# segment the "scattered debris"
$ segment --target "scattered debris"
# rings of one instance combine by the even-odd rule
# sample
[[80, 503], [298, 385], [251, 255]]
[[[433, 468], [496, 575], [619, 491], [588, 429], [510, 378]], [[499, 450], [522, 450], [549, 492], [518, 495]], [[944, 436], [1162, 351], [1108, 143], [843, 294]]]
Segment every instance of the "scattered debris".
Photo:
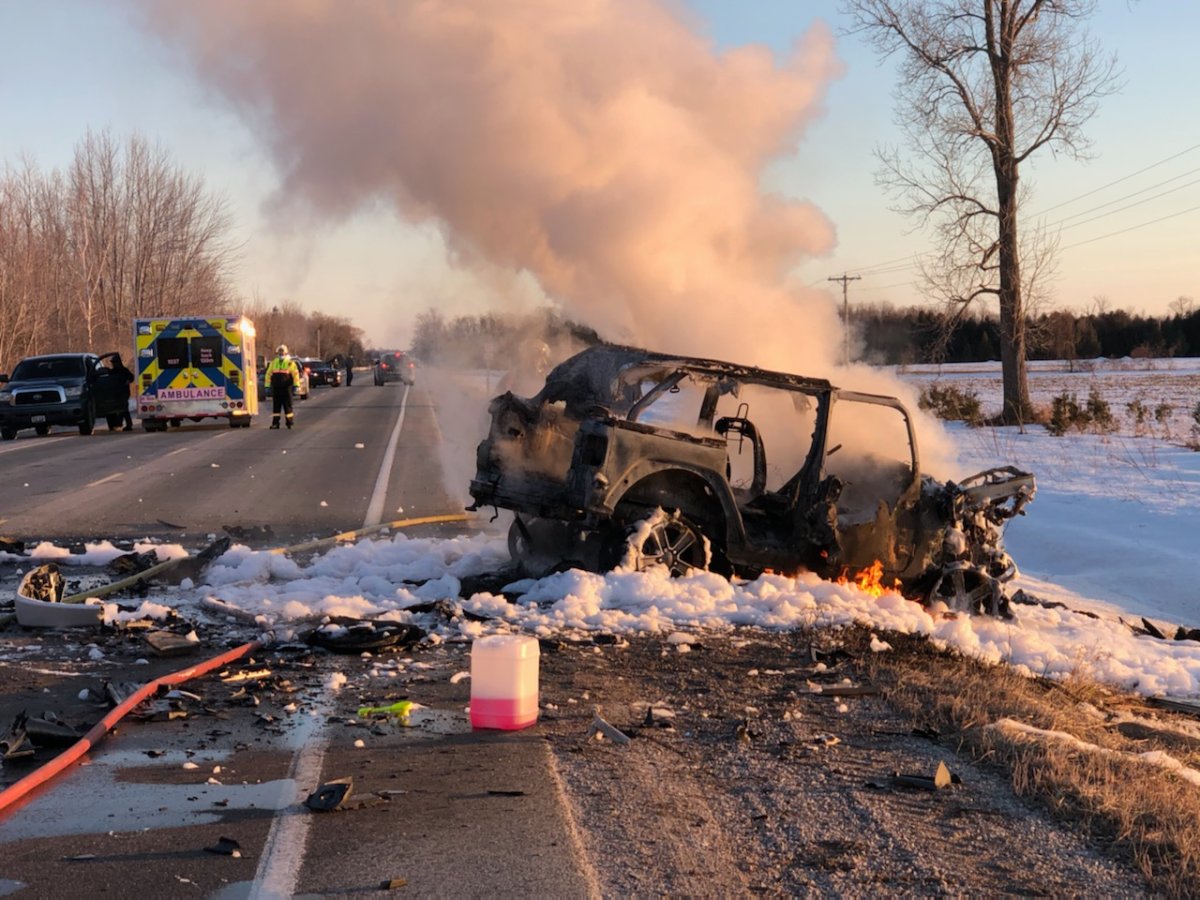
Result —
[[242, 854], [239, 842], [231, 838], [221, 836], [215, 845], [204, 848], [205, 852], [237, 858], [241, 858]]
[[241, 542], [262, 541], [273, 541], [276, 536], [268, 523], [267, 525], [240, 526], [236, 525], [223, 525], [221, 529], [234, 540]]
[[145, 641], [156, 655], [162, 657], [171, 657], [185, 655], [195, 651], [199, 645], [198, 641], [190, 638], [186, 635], [182, 635], [166, 630], [156, 630], [147, 632], [144, 636]]
[[1200, 717], [1200, 701], [1166, 697], [1153, 697], [1147, 699], [1151, 705], [1170, 710]]
[[305, 804], [311, 810], [323, 812], [333, 811], [339, 809], [352, 793], [353, 785], [352, 776], [324, 783], [306, 799]]
[[194, 556], [181, 558], [171, 561], [175, 564], [168, 570], [163, 570], [167, 583], [178, 584], [185, 579], [191, 579], [194, 583], [209, 565], [225, 553], [233, 545], [230, 537], [223, 537], [215, 540]]
[[98, 605], [87, 605], [63, 603], [65, 581], [57, 565], [53, 563], [47, 563], [33, 569], [25, 575], [19, 585], [15, 602], [15, 609], [18, 622], [25, 627], [44, 627], [57, 628], [95, 626], [100, 624], [103, 609]]
[[5, 552], [20, 555], [24, 554], [25, 546], [25, 542], [21, 540], [7, 537], [0, 537], [0, 552]]
[[820, 688], [811, 692], [821, 696], [833, 698], [867, 696], [878, 695], [879, 689], [870, 685], [825, 685]]
[[358, 654], [365, 650], [411, 647], [427, 636], [427, 632], [415, 625], [397, 622], [380, 622], [342, 617], [331, 617], [330, 621], [310, 633], [306, 639], [307, 643], [337, 653]]
[[1146, 618], [1142, 616], [1141, 620], [1145, 633], [1152, 637], [1159, 639], [1165, 639], [1165, 635], [1154, 624]]
[[24, 711], [16, 716], [7, 735], [0, 742], [0, 760], [6, 761], [31, 756], [36, 752], [36, 748], [29, 739], [26, 729], [27, 716]]
[[405, 887], [408, 881], [404, 878], [394, 878], [381, 881], [379, 888], [381, 890], [391, 890]]
[[952, 774], [944, 762], [939, 762], [936, 770], [933, 776], [905, 774], [897, 772], [893, 773], [889, 780], [891, 786], [911, 788], [930, 791], [935, 791], [943, 789], [955, 783], [961, 783], [961, 779]]
[[107, 568], [115, 574], [127, 576], [141, 573], [155, 566], [159, 561], [155, 551], [150, 550], [141, 553], [131, 552], [117, 557], [109, 562]]
[[77, 729], [61, 721], [51, 712], [45, 712], [42, 717], [27, 719], [25, 725], [28, 736], [39, 746], [56, 746], [73, 744], [83, 736]]
[[412, 701], [406, 700], [401, 700], [386, 706], [362, 706], [357, 711], [358, 717], [365, 718], [376, 716], [389, 716], [398, 718], [403, 720], [407, 719], [414, 705]]
[[587, 737], [599, 739], [605, 738], [618, 745], [628, 745], [631, 741], [630, 737], [603, 719], [597, 711], [594, 715]]

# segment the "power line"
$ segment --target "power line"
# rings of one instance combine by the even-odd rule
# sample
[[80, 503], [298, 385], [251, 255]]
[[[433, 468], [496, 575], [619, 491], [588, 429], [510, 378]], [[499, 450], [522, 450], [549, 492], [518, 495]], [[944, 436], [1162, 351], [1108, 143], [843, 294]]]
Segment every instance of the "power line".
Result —
[[1136, 171], [1126, 175], [1081, 194], [1044, 209], [1034, 215], [1043, 215], [1048, 212], [1070, 204], [1128, 180], [1196, 150], [1200, 148], [1200, 144], [1196, 144]]
[[[1076, 202], [1111, 187], [1129, 180], [1174, 160], [1200, 149], [1200, 142], [1177, 152], [1128, 174], [1098, 186], [1092, 189], [1032, 214], [1030, 218], [1036, 218], [1042, 216], [1051, 211]], [[928, 253], [921, 254], [917, 253], [895, 258], [846, 270], [864, 275], [890, 274], [914, 268], [918, 265], [914, 262], [904, 266], [893, 266], [895, 264], [929, 255]], [[1053, 227], [1064, 223], [1070, 220], [1132, 197], [1144, 192], [1179, 179], [1200, 170], [1198, 167], [1132, 193], [1084, 211], [1065, 217], [1048, 227]], [[1142, 227], [1155, 223], [1164, 219], [1158, 219], [1115, 232], [1105, 236], [1117, 235], [1125, 231]], [[1060, 249], [1068, 249], [1106, 237], [1101, 236], [1066, 247]], [[819, 278], [813, 281], [809, 286], [814, 287], [820, 282]], [[1115, 214], [1131, 207], [1125, 207], [1108, 214]], [[1180, 190], [1196, 182], [1192, 182], [1187, 185], [1180, 186]], [[1103, 217], [1098, 216], [1088, 221], [1092, 221]], [[1179, 214], [1163, 217], [1167, 219]], [[1156, 196], [1166, 196], [1164, 193]]]
[[1163, 216], [1155, 219], [1075, 243], [1062, 248], [1064, 250], [1070, 249], [1135, 230], [1164, 221], [1175, 218], [1200, 209], [1200, 204], [1181, 211]]

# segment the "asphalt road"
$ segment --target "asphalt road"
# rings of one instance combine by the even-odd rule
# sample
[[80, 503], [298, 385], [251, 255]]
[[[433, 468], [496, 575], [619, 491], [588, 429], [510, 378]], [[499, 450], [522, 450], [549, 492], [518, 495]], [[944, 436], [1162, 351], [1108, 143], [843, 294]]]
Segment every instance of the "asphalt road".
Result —
[[361, 386], [313, 389], [310, 400], [296, 402], [296, 428], [269, 430], [270, 411], [260, 412], [250, 429], [233, 429], [217, 419], [191, 423], [161, 433], [129, 432], [109, 432], [102, 424], [89, 438], [64, 429], [42, 438], [24, 430], [16, 441], [0, 443], [0, 534], [24, 539], [173, 538], [220, 533], [224, 525], [253, 529], [269, 526], [279, 538], [331, 534], [401, 517], [461, 512], [462, 505], [448, 499], [437, 456], [437, 431], [429, 398], [419, 384], [410, 389], [396, 383], [377, 387], [360, 377]]
[[[470, 684], [450, 677], [469, 667], [468, 644], [442, 645], [411, 652], [419, 663], [385, 686], [363, 676], [372, 659], [313, 653], [302, 647], [275, 648], [181, 687], [196, 694], [185, 719], [122, 722], [85, 760], [0, 815], [0, 897], [258, 897], [370, 895], [395, 878], [419, 896], [585, 896], [595, 894], [545, 741], [535, 733], [471, 732], [465, 714]], [[154, 537], [195, 547], [224, 528], [272, 528], [274, 546], [400, 518], [461, 512], [462, 505], [442, 483], [436, 413], [423, 386], [375, 385], [318, 389], [296, 408], [296, 429], [273, 431], [262, 414], [250, 429], [195, 423], [161, 433], [59, 433], [0, 444], [0, 534], [27, 541]], [[19, 713], [51, 714], [84, 730], [104, 714], [104, 682], [140, 682], [196, 664], [254, 636], [253, 628], [209, 622], [193, 655], [155, 658], [136, 632], [0, 630], [0, 742]], [[410, 727], [356, 717], [359, 704], [389, 703], [407, 695], [432, 710]], [[324, 781], [353, 777], [352, 810], [311, 812], [302, 801]], [[58, 751], [42, 750], [34, 757], [0, 763], [0, 790], [34, 770]], [[243, 683], [221, 678], [266, 668], [270, 673], [248, 683], [258, 703], [246, 706], [231, 696]], [[241, 845], [238, 857], [210, 852], [224, 836]], [[328, 688], [334, 672], [350, 680], [340, 692]]]

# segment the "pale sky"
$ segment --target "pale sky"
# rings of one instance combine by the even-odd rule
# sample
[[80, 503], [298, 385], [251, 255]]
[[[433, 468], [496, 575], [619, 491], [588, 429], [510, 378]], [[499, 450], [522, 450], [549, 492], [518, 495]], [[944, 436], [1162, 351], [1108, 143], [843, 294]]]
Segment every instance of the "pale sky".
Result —
[[[92, 0], [0, 0], [0, 161], [16, 165], [24, 154], [45, 169], [65, 165], [87, 128], [108, 129], [119, 139], [135, 131], [166, 148], [171, 157], [229, 203], [241, 252], [237, 289], [274, 302], [293, 299], [308, 309], [349, 316], [377, 346], [406, 343], [414, 316], [434, 304], [450, 315], [480, 310], [494, 286], [451, 262], [436, 228], [402, 223], [384, 204], [336, 224], [299, 221], [285, 233], [262, 209], [278, 181], [272, 162], [251, 129], [194, 77], [178, 52], [143, 30], [127, 4]], [[1200, 109], [1194, 94], [1200, 79], [1200, 56], [1193, 47], [1200, 32], [1200, 3], [1105, 0], [1090, 27], [1104, 49], [1117, 53], [1125, 87], [1104, 101], [1088, 130], [1095, 158], [1085, 164], [1040, 158], [1022, 172], [1034, 191], [1029, 210], [1046, 210], [1046, 221], [1061, 222], [1061, 253], [1052, 304], [1082, 312], [1100, 295], [1112, 306], [1160, 314], [1180, 295], [1200, 299]], [[696, 24], [722, 52], [747, 44], [765, 44], [782, 58], [819, 18], [833, 31], [844, 73], [827, 87], [824, 116], [805, 130], [795, 153], [776, 160], [759, 175], [763, 189], [814, 202], [836, 230], [837, 245], [828, 257], [800, 261], [795, 277], [804, 284], [841, 291], [826, 278], [846, 272], [863, 276], [850, 285], [850, 303], [887, 301], [900, 306], [923, 301], [912, 284], [911, 257], [929, 249], [929, 238], [889, 208], [891, 201], [875, 184], [875, 147], [894, 140], [892, 74], [857, 37], [845, 36], [836, 0], [685, 0]], [[507, 290], [535, 303], [539, 291], [524, 277]]]

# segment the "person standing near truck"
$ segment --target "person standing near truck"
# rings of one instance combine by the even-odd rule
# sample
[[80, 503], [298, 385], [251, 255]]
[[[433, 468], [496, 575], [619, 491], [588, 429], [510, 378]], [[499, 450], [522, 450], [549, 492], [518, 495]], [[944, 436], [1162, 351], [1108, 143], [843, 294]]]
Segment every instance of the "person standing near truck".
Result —
[[300, 374], [296, 361], [289, 356], [287, 345], [281, 345], [277, 348], [276, 355], [267, 365], [265, 371], [265, 378], [271, 389], [273, 408], [272, 422], [270, 428], [279, 429], [281, 410], [284, 414], [287, 428], [292, 429], [294, 422], [292, 394], [293, 387], [300, 383]]
[[110, 360], [110, 367], [113, 374], [123, 386], [123, 391], [125, 403], [123, 413], [123, 421], [122, 430], [131, 431], [133, 426], [131, 414], [129, 408], [129, 401], [131, 394], [131, 386], [135, 379], [134, 373], [125, 366], [119, 353], [114, 353]]

